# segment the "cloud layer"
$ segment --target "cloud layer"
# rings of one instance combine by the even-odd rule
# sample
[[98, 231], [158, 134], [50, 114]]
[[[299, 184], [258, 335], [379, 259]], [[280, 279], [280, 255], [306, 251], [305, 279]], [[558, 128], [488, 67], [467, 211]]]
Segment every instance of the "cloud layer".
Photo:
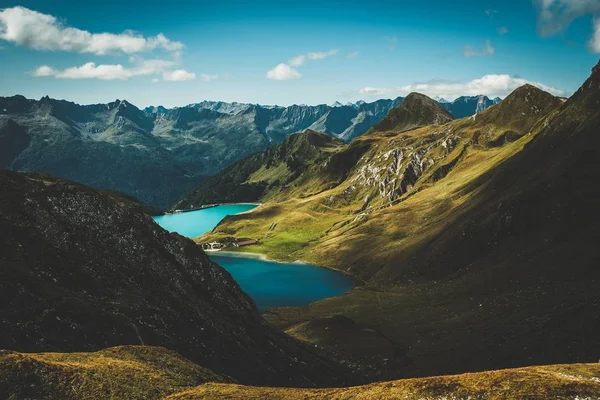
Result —
[[302, 75], [296, 70], [288, 65], [289, 64], [281, 63], [274, 68], [268, 71], [266, 75], [268, 79], [277, 80], [286, 80], [299, 79]]
[[484, 46], [480, 49], [476, 49], [469, 45], [465, 46], [463, 50], [463, 54], [465, 57], [486, 56], [490, 56], [495, 54], [495, 49], [488, 39], [484, 44]]
[[564, 30], [573, 20], [584, 15], [591, 14], [594, 16], [593, 29], [593, 34], [588, 43], [589, 50], [600, 54], [600, 0], [532, 0], [538, 11], [538, 32], [543, 36], [548, 36], [556, 34]]
[[130, 54], [148, 52], [157, 49], [161, 49], [176, 54], [184, 48], [183, 43], [169, 40], [161, 32], [156, 36], [147, 38], [131, 31], [126, 31], [120, 34], [106, 33], [92, 33], [79, 29], [65, 26], [52, 15], [44, 14], [22, 7], [14, 7], [0, 10], [0, 39], [23, 46], [38, 50], [64, 51], [102, 55], [113, 53], [121, 53]]
[[[175, 62], [157, 59], [151, 60], [133, 60], [136, 64], [132, 67], [125, 67], [120, 64], [104, 64], [98, 65], [93, 62], [89, 62], [80, 66], [67, 68], [63, 70], [58, 70], [46, 65], [42, 65], [34, 70], [33, 75], [37, 77], [54, 77], [58, 79], [89, 79], [112, 80], [127, 80], [136, 76], [161, 75], [165, 81], [181, 81], [190, 80], [195, 78], [195, 74], [181, 69], [170, 70], [175, 66]], [[157, 78], [153, 78], [154, 83]]]
[[189, 72], [185, 70], [181, 69], [176, 69], [178, 70], [171, 71], [167, 71], [163, 72], [163, 79], [166, 81], [172, 81], [176, 82], [181, 81], [186, 81], [195, 79], [195, 73]]
[[359, 93], [363, 95], [380, 97], [385, 96], [404, 96], [412, 92], [417, 92], [425, 94], [431, 97], [442, 97], [449, 100], [465, 95], [473, 96], [478, 95], [486, 95], [489, 97], [505, 97], [517, 88], [525, 84], [531, 84], [554, 95], [561, 96], [567, 94], [562, 90], [545, 85], [541, 83], [529, 81], [525, 79], [504, 74], [494, 74], [492, 75], [486, 75], [480, 78], [464, 83], [437, 81], [410, 85], [394, 88], [384, 88], [366, 87], [359, 90]]

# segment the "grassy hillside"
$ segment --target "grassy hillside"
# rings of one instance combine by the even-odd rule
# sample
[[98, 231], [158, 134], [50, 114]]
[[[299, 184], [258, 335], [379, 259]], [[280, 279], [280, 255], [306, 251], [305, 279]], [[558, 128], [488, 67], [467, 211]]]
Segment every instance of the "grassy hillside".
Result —
[[521, 368], [479, 373], [384, 382], [350, 388], [332, 389], [280, 389], [211, 383], [167, 397], [174, 400], [213, 399], [287, 399], [291, 400], [320, 399], [342, 400], [349, 399], [447, 400], [452, 399], [519, 400], [523, 399], [534, 400], [561, 399], [579, 400], [600, 398], [600, 364], [573, 364]]
[[332, 186], [331, 182], [310, 179], [312, 175], [320, 176], [316, 171], [328, 160], [332, 153], [343, 146], [343, 142], [329, 135], [307, 130], [307, 131], [289, 136], [284, 142], [237, 162], [214, 177], [208, 179], [206, 183], [201, 185], [174, 206], [175, 209], [185, 209], [198, 207], [205, 204], [265, 200], [275, 198], [282, 192], [287, 195], [297, 187], [303, 192], [296, 195], [308, 195], [322, 187]]
[[0, 397], [7, 399], [98, 399], [102, 398], [137, 399], [157, 399], [192, 387], [204, 382], [233, 382], [230, 378], [220, 376], [183, 358], [176, 353], [160, 347], [136, 346], [119, 346], [92, 353], [22, 353], [0, 350]]
[[228, 218], [199, 242], [227, 236], [254, 237], [262, 243], [247, 249], [285, 260], [301, 259], [342, 270], [367, 282], [344, 296], [324, 300], [308, 307], [273, 309], [266, 318], [302, 340], [328, 347], [351, 358], [356, 356], [354, 348], [364, 347], [364, 339], [330, 344], [317, 324], [305, 330], [305, 324], [316, 318], [327, 320], [340, 315], [353, 321], [362, 331], [374, 330], [370, 358], [386, 377], [434, 375], [536, 364], [593, 361], [599, 357], [589, 350], [599, 348], [600, 340], [593, 334], [600, 326], [597, 309], [600, 298], [597, 292], [599, 251], [593, 240], [599, 235], [600, 216], [595, 205], [600, 198], [600, 169], [592, 160], [598, 159], [600, 115], [598, 111], [600, 71], [596, 68], [588, 81], [566, 103], [530, 85], [519, 88], [503, 102], [469, 118], [398, 132], [392, 131], [359, 137], [351, 146], [365, 145], [366, 149], [340, 185], [309, 197], [266, 203], [250, 214]]
[[492, 400], [499, 399], [594, 399], [600, 397], [600, 363], [540, 366], [449, 376], [442, 376], [375, 383], [363, 386], [321, 389], [280, 388], [238, 385], [230, 378], [218, 375], [183, 358], [174, 352], [160, 347], [138, 346], [119, 346], [92, 353], [21, 353], [9, 351], [0, 351], [0, 397], [10, 399], [34, 398], [39, 399], [95, 399], [104, 398], [125, 399], [367, 399], [464, 399], [468, 398]]
[[[385, 257], [387, 251], [397, 252], [399, 243], [404, 246], [419, 240], [413, 236], [427, 233], [430, 227], [441, 229], [441, 225], [424, 226], [421, 221], [444, 217], [444, 213], [466, 201], [466, 197], [456, 195], [460, 188], [520, 150], [537, 132], [536, 122], [560, 105], [560, 100], [547, 93], [526, 86], [515, 92], [504, 102], [481, 113], [474, 118], [453, 121], [442, 126], [432, 125], [401, 132], [379, 132], [375, 130], [332, 153], [325, 167], [306, 174], [315, 181], [332, 182], [336, 178], [341, 182], [330, 189], [326, 187], [311, 196], [296, 196], [302, 189], [302, 184], [292, 190], [284, 190], [276, 199], [260, 198], [265, 204], [248, 215], [230, 217], [206, 237], [198, 240], [216, 240], [229, 236], [252, 237], [260, 239], [261, 245], [247, 249], [285, 260], [308, 259], [333, 268], [342, 269], [363, 279], [369, 279], [383, 263], [390, 262]], [[514, 114], [527, 115], [519, 127], [506, 117]], [[423, 110], [421, 114], [430, 116], [436, 113], [440, 107], [436, 102], [431, 111]], [[521, 107], [527, 97], [537, 98], [529, 107]], [[418, 104], [428, 103], [415, 95]], [[436, 121], [427, 118], [422, 121]]]
[[416, 128], [417, 127], [429, 125], [442, 125], [454, 119], [454, 117], [436, 101], [424, 95], [417, 93], [410, 93], [398, 106], [393, 109], [379, 122], [372, 127], [368, 133], [393, 131], [398, 132]]

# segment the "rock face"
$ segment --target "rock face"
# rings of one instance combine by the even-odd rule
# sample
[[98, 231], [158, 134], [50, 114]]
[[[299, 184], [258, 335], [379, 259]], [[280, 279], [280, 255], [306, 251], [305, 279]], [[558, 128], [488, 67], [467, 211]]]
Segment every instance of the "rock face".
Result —
[[137, 344], [164, 346], [221, 375], [229, 376], [240, 382], [273, 385], [298, 385], [335, 384], [332, 374], [343, 378], [345, 370], [315, 354], [305, 346], [272, 329], [262, 320], [250, 298], [245, 295], [227, 272], [209, 260], [202, 250], [191, 241], [163, 230], [135, 204], [125, 199], [45, 175], [0, 171], [0, 313], [0, 348], [28, 352], [51, 351], [94, 351], [114, 345]]
[[483, 111], [488, 108], [501, 102], [502, 100], [498, 97], [491, 99], [483, 95], [477, 96], [461, 96], [451, 102], [444, 102], [440, 101], [441, 105], [456, 118], [461, 118], [468, 117]]

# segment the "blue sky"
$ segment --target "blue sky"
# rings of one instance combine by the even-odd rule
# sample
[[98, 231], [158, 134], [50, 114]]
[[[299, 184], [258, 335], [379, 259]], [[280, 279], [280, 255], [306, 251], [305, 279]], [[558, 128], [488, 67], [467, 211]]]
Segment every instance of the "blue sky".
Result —
[[125, 99], [139, 106], [156, 105], [179, 106], [207, 99], [272, 104], [314, 104], [396, 97], [414, 91], [451, 99], [459, 95], [483, 94], [502, 97], [521, 84], [532, 82], [558, 95], [568, 95], [579, 87], [598, 60], [600, 49], [600, 21], [596, 25], [594, 16], [600, 16], [600, 0], [449, 1], [445, 0], [397, 1], [226, 1], [109, 1], [39, 1], [0, 1], [0, 96], [20, 94], [33, 99], [47, 95], [86, 104]]

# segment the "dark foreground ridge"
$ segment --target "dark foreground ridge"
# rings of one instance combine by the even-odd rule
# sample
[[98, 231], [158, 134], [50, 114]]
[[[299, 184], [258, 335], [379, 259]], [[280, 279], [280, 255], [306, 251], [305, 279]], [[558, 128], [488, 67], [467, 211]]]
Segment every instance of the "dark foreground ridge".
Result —
[[310, 348], [269, 327], [261, 318], [251, 300], [224, 269], [211, 262], [201, 249], [191, 241], [163, 230], [142, 211], [142, 207], [126, 199], [46, 175], [0, 171], [0, 325], [0, 349], [29, 352], [52, 351], [96, 351], [110, 346], [132, 344], [165, 346], [219, 375], [228, 376], [241, 383], [275, 385], [335, 385], [343, 382], [347, 370], [318, 355]]

